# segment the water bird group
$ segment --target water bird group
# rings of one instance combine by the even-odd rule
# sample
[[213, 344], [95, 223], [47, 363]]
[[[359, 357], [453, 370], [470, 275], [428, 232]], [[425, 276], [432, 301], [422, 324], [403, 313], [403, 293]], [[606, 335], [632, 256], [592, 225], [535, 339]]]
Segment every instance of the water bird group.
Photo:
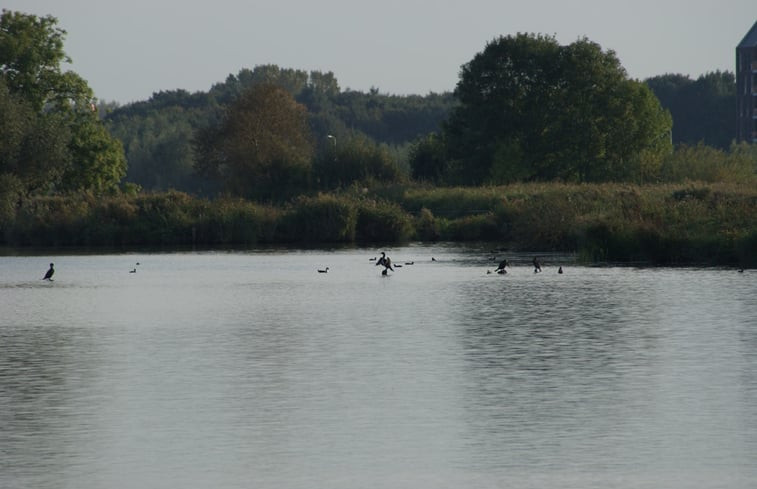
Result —
[[[503, 259], [494, 271], [496, 274], [504, 275], [508, 273], [506, 269], [507, 267], [511, 267], [511, 263], [507, 259]], [[534, 269], [534, 273], [538, 273], [542, 272], [542, 267], [540, 262], [537, 257], [533, 257], [532, 262]], [[562, 266], [559, 266], [557, 272], [559, 275], [564, 273]], [[490, 274], [494, 273], [490, 270], [487, 270], [486, 273]], [[496, 260], [496, 257], [490, 257], [489, 260]]]

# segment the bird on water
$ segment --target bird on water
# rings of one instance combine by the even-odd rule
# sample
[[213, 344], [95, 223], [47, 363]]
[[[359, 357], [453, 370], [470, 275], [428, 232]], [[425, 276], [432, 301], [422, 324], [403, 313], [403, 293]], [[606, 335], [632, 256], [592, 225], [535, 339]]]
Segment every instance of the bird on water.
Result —
[[328, 273], [329, 267], [324, 268], [326, 269], [318, 269], [318, 273]]
[[45, 274], [43, 280], [45, 280], [52, 281], [52, 277], [54, 273], [54, 264], [52, 263], [50, 263], [50, 267]]

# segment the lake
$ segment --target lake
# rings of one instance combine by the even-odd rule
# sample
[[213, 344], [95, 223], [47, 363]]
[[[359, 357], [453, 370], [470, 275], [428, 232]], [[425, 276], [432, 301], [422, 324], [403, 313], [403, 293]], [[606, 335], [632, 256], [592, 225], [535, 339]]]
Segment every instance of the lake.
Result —
[[[507, 275], [487, 274], [504, 255], [477, 246], [415, 245], [386, 249], [398, 268], [383, 278], [372, 260], [382, 249], [278, 250], [0, 256], [0, 487], [16, 489], [385, 488], [748, 488], [757, 482], [757, 271], [732, 269], [603, 267], [580, 266], [571, 257], [542, 255], [543, 273], [534, 273], [530, 255], [509, 253], [512, 266]], [[40, 281], [50, 262], [55, 262], [54, 282]]]

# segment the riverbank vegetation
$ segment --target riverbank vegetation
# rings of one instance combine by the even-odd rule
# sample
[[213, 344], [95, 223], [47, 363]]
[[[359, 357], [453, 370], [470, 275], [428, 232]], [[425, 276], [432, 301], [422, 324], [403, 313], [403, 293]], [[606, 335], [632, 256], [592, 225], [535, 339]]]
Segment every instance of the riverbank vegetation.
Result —
[[[588, 261], [757, 265], [757, 146], [728, 141], [728, 106], [736, 92], [732, 74], [715, 73], [696, 81], [670, 74], [643, 82], [629, 78], [614, 53], [584, 38], [563, 46], [553, 37], [526, 33], [496, 38], [464, 65], [455, 92], [422, 96], [397, 96], [341, 90], [334, 74], [261, 66], [232, 75], [206, 92], [158, 92], [150, 100], [123, 106], [99, 103], [83, 79], [60, 68], [68, 59], [62, 48], [65, 34], [54, 19], [3, 10], [0, 27], [0, 245], [20, 247], [255, 246], [274, 244], [395, 243], [410, 241], [490, 241], [511, 250], [575, 252]], [[712, 107], [712, 114], [692, 114], [692, 107]], [[687, 103], [695, 95], [709, 103]]]
[[372, 190], [356, 187], [341, 192], [301, 197], [281, 206], [258, 204], [239, 198], [204, 199], [177, 192], [143, 195], [121, 195], [97, 198], [89, 194], [61, 197], [39, 197], [25, 201], [16, 214], [2, 223], [3, 234], [0, 238], [5, 245], [45, 247], [226, 246], [248, 247], [275, 244], [311, 245], [315, 244], [374, 243], [389, 244], [410, 241], [488, 241], [506, 249], [573, 252], [589, 262], [641, 262], [653, 264], [715, 264], [757, 267], [757, 188], [753, 185], [718, 183], [660, 184], [656, 185], [535, 183], [481, 188], [400, 186], [378, 187]]

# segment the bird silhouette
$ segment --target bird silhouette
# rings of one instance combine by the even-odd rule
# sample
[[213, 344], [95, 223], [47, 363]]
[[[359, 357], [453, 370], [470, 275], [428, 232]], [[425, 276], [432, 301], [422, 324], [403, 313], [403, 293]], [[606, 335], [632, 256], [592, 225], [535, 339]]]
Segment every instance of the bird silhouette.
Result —
[[318, 269], [318, 273], [328, 273], [329, 267], [324, 268], [326, 269]]
[[510, 266], [508, 261], [507, 259], [503, 259], [495, 270], [498, 273], [506, 273], [505, 268], [509, 266]]
[[52, 263], [50, 263], [50, 267], [45, 274], [43, 280], [45, 280], [52, 281], [52, 277], [54, 273], [54, 264]]

